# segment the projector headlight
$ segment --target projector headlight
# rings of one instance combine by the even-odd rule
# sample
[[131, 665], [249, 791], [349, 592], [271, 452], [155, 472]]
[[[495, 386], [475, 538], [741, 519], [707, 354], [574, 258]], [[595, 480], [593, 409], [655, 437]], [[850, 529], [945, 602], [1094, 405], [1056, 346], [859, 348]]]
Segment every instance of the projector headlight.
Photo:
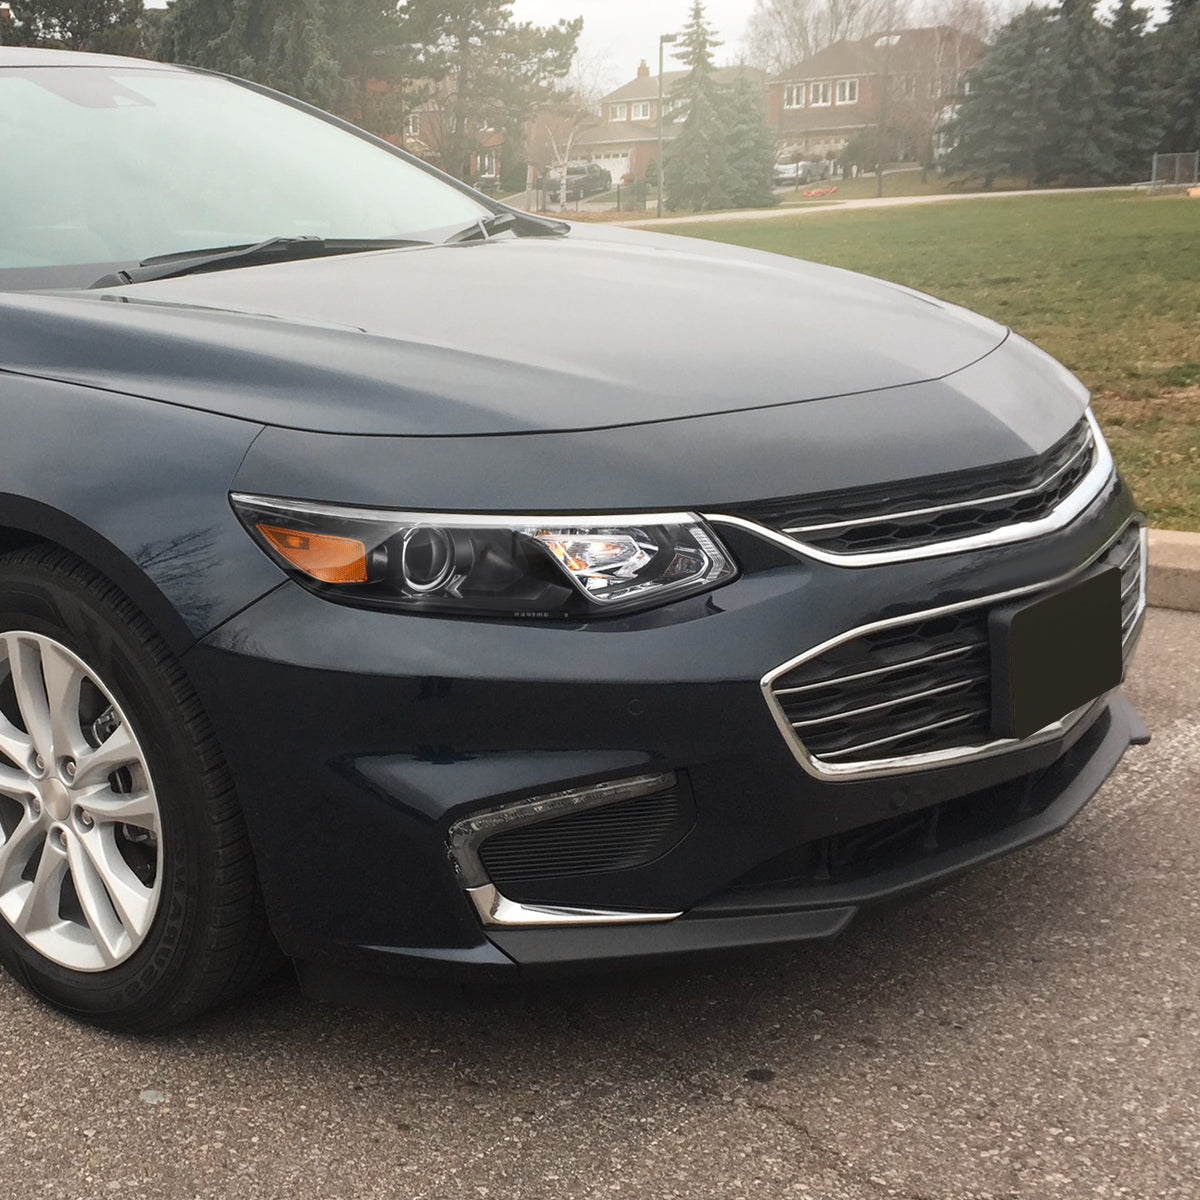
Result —
[[416, 611], [551, 618], [588, 616], [649, 607], [716, 587], [737, 576], [732, 556], [696, 514], [684, 513], [637, 516], [502, 517], [382, 511], [240, 494], [230, 497], [236, 512], [258, 545], [299, 582], [321, 594], [344, 601]]

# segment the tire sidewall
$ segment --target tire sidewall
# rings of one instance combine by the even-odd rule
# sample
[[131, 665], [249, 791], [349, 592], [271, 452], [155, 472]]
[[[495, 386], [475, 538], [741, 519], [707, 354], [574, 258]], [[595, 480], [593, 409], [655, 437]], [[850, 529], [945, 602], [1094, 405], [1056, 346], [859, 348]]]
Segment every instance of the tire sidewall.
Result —
[[53, 638], [77, 654], [118, 702], [144, 753], [159, 807], [162, 875], [158, 906], [149, 934], [130, 958], [105, 972], [73, 971], [42, 957], [0, 917], [0, 958], [31, 990], [60, 1007], [94, 1019], [141, 1012], [163, 1001], [186, 971], [212, 874], [206, 867], [213, 853], [203, 817], [206, 805], [194, 747], [168, 683], [128, 615], [96, 588], [84, 586], [67, 571], [25, 564], [9, 568], [0, 561], [0, 631], [21, 630]]

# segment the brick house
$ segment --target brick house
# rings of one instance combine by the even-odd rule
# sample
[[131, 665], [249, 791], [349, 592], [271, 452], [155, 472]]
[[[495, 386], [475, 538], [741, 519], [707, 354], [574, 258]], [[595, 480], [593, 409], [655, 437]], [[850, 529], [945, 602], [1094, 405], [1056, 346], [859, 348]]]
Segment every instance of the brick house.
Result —
[[[595, 161], [607, 169], [615, 182], [628, 176], [635, 180], [645, 180], [648, 165], [657, 160], [659, 78], [643, 60], [634, 79], [602, 98], [598, 119], [581, 128], [575, 137], [572, 150], [573, 157]], [[677, 137], [678, 129], [671, 121], [671, 93], [676, 84], [688, 74], [685, 70], [664, 72], [662, 77], [664, 101], [664, 146]], [[754, 68], [736, 66], [716, 69], [715, 76], [718, 82], [728, 83], [741, 72], [748, 72], [756, 82], [765, 86], [766, 75]]]
[[838, 154], [857, 133], [877, 127], [883, 112], [888, 130], [883, 154], [886, 160], [931, 162], [937, 150], [937, 130], [960, 88], [961, 76], [985, 49], [979, 38], [948, 26], [934, 26], [873, 35], [859, 40], [840, 40], [768, 82], [767, 121], [777, 133], [780, 146], [814, 159]]

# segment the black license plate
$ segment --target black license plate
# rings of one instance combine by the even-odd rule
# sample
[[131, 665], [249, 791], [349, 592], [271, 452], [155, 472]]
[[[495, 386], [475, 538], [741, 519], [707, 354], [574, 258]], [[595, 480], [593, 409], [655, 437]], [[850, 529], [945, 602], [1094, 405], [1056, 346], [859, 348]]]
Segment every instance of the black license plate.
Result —
[[1115, 566], [1100, 568], [1066, 589], [1044, 597], [994, 609], [989, 616], [992, 662], [992, 727], [996, 736], [1024, 738], [1055, 722], [1120, 684], [1122, 677], [1121, 571]]

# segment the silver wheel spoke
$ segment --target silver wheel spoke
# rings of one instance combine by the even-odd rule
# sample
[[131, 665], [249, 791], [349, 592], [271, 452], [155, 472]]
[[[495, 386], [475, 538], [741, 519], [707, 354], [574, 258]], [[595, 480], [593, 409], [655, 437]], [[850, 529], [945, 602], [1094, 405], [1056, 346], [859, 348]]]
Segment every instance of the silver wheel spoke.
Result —
[[16, 702], [34, 750], [48, 765], [54, 758], [53, 735], [45, 688], [41, 675], [38, 644], [30, 639], [18, 634], [9, 634], [4, 637], [8, 652], [8, 658]]
[[29, 777], [23, 772], [0, 765], [0, 797], [6, 797], [13, 800], [22, 801], [34, 795], [36, 790]]
[[0, 893], [7, 891], [11, 885], [18, 882], [25, 866], [40, 842], [45, 837], [45, 832], [40, 823], [25, 816], [0, 846]]
[[122, 722], [97, 749], [80, 754], [76, 762], [75, 787], [82, 788], [101, 781], [121, 767], [139, 763], [140, 753], [127, 728]]
[[95, 829], [80, 837], [78, 841], [104, 889], [120, 923], [132, 938], [137, 940], [148, 931], [153, 915], [153, 891], [136, 878], [118, 850], [111, 830]]
[[98, 823], [122, 823], [158, 833], [158, 806], [152, 793], [144, 789], [139, 789], [127, 794], [117, 793], [107, 786], [100, 786], [78, 797], [77, 805]]
[[54, 751], [59, 758], [74, 757], [88, 745], [80, 724], [80, 707], [81, 689], [86, 674], [72, 657], [50, 642], [41, 645], [41, 664]]
[[[94, 838], [68, 837], [67, 854], [72, 882], [88, 927], [95, 936], [98, 948], [106, 963], [111, 965], [118, 961], [124, 943], [145, 930], [141, 926], [147, 904], [148, 892], [139, 897], [131, 896], [132, 888], [116, 879], [113, 864]], [[114, 846], [112, 854], [119, 859]]]
[[59, 914], [62, 884], [67, 872], [67, 861], [65, 853], [55, 845], [53, 839], [47, 838], [43, 847], [36, 874], [22, 905], [13, 923], [16, 932], [24, 936], [49, 929], [60, 920]]
[[0, 754], [10, 760], [15, 767], [24, 768], [28, 762], [32, 751], [32, 744], [28, 736], [11, 723], [4, 715], [0, 713]]

